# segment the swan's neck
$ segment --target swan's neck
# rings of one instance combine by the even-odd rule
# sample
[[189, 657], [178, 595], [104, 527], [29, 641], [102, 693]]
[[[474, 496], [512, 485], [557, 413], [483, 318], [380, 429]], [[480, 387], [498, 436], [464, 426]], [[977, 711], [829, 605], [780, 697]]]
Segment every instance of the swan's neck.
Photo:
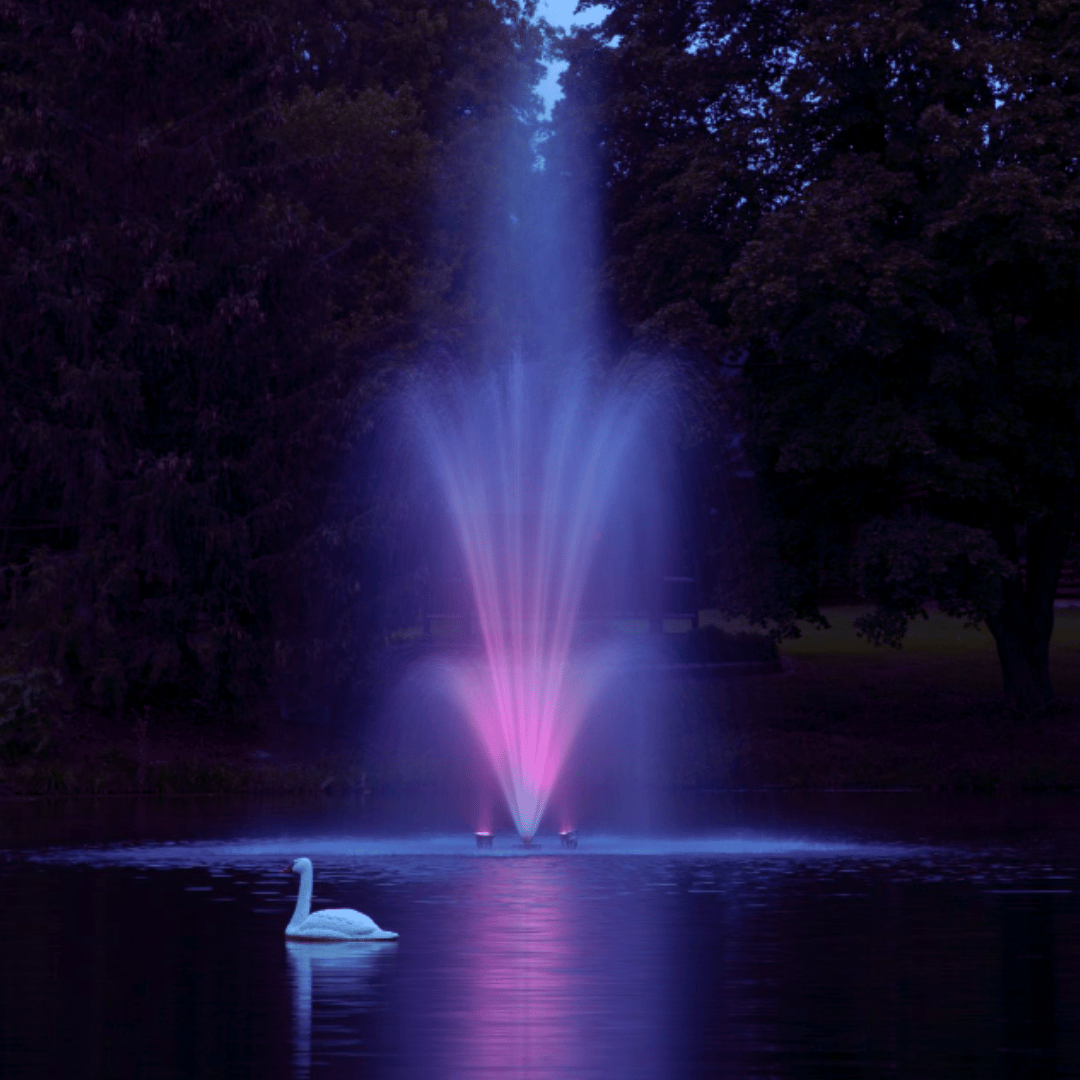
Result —
[[295, 909], [288, 928], [299, 926], [308, 918], [310, 911], [313, 887], [313, 868], [309, 865], [301, 870], [299, 892]]

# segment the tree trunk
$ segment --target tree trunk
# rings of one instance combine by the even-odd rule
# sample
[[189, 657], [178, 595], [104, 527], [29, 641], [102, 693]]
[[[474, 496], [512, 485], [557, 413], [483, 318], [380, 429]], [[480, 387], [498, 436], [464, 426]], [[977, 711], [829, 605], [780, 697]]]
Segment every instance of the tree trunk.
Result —
[[[1071, 534], [1072, 521], [1064, 516], [1047, 515], [1028, 525], [1026, 575], [1018, 568], [1015, 575], [1003, 583], [1002, 603], [999, 611], [985, 621], [995, 640], [1002, 671], [1006, 704], [1023, 714], [1030, 715], [1050, 705], [1055, 700], [1050, 679], [1048, 651], [1054, 623], [1054, 601]], [[1007, 524], [994, 528], [993, 533], [1003, 553], [1013, 561], [1018, 561], [1018, 546], [1014, 529]]]

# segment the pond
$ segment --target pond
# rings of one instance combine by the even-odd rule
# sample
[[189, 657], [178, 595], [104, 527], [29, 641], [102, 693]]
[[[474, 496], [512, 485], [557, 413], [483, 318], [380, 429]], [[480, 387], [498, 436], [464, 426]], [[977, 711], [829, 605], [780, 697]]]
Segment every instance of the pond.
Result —
[[[731, 794], [688, 797], [662, 835], [581, 829], [579, 848], [565, 851], [551, 835], [529, 852], [501, 833], [490, 851], [478, 850], [469, 833], [395, 827], [396, 813], [344, 802], [177, 799], [5, 803], [0, 841], [0, 1076], [13, 1077], [570, 1078], [1080, 1076], [1080, 798], [1065, 796], [994, 798], [895, 793]], [[396, 943], [290, 944], [283, 939], [298, 883], [282, 866], [303, 853], [315, 864], [315, 905], [358, 908], [401, 936]]]

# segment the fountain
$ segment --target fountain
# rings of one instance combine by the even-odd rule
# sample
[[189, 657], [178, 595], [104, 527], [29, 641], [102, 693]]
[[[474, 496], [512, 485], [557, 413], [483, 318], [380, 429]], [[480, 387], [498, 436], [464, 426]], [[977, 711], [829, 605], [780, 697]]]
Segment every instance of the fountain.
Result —
[[[588, 365], [526, 364], [519, 357], [502, 368], [422, 396], [416, 412], [457, 540], [482, 649], [480, 656], [446, 661], [445, 673], [452, 691], [483, 745], [515, 825], [525, 845], [530, 847], [575, 736], [617, 668], [617, 648], [603, 643], [575, 643], [582, 603], [600, 543], [629, 487], [642, 485], [647, 471], [639, 466], [649, 394], [639, 385], [604, 383]], [[478, 843], [489, 843], [487, 826], [477, 833]]]

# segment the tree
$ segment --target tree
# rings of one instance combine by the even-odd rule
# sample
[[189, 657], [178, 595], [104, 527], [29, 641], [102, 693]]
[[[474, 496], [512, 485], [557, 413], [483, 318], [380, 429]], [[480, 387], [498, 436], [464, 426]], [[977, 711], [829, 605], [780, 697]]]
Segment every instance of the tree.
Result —
[[[1080, 15], [1070, 3], [909, 3], [883, 7], [860, 0], [812, 4], [795, 13], [780, 3], [657, 5], [637, 0], [615, 4], [599, 35], [613, 44], [608, 67], [652, 86], [650, 71], [673, 73], [675, 89], [659, 88], [654, 99], [614, 82], [606, 115], [628, 114], [623, 140], [637, 156], [611, 162], [613, 265], [630, 322], [691, 343], [727, 372], [732, 418], [758, 479], [778, 565], [768, 607], [781, 626], [816, 612], [822, 589], [848, 576], [879, 604], [861, 628], [873, 641], [899, 643], [906, 623], [934, 599], [950, 614], [986, 623], [997, 642], [1008, 702], [1027, 713], [1052, 700], [1047, 663], [1055, 588], [1080, 507], [1080, 365], [1077, 190]], [[738, 70], [738, 56], [757, 57], [760, 76]]]
[[452, 289], [429, 242], [431, 181], [478, 110], [509, 109], [508, 66], [530, 63], [531, 39], [518, 49], [512, 3], [315, 5], [305, 0], [170, 0], [161, 4], [76, 0], [45, 5], [8, 0], [0, 4], [0, 553], [5, 603], [0, 630], [0, 673], [37, 665], [60, 676], [75, 703], [105, 710], [202, 704], [212, 714], [251, 703], [283, 670], [347, 681], [379, 597], [355, 565], [373, 514], [340, 474], [364, 448], [363, 412], [417, 339], [418, 310], [439, 306]]
[[282, 58], [263, 6], [177, 4], [161, 12], [87, 3], [45, 7], [7, 3], [3, 10], [2, 245], [3, 507], [8, 656], [33, 658], [63, 672], [76, 698], [118, 710], [138, 690], [239, 700], [261, 666], [252, 643], [269, 615], [251, 571], [288, 502], [264, 497], [268, 479], [281, 472], [290, 423], [266, 401], [272, 385], [300, 394], [319, 378], [295, 364], [296, 329], [311, 325], [316, 293], [288, 289], [290, 249], [310, 248], [316, 237], [291, 214], [276, 215], [265, 199], [270, 150], [265, 131], [274, 67]]
[[873, 641], [898, 643], [906, 623], [932, 598], [948, 613], [987, 624], [998, 646], [1007, 702], [1027, 713], [1052, 701], [1048, 662], [1055, 591], [1080, 506], [1080, 235], [1076, 198], [1080, 87], [1073, 66], [1080, 50], [1080, 16], [1071, 5], [914, 5], [886, 10], [853, 2], [816, 11], [802, 22], [795, 63], [773, 101], [775, 139], [796, 127], [813, 132], [812, 155], [801, 171], [809, 179], [796, 198], [770, 209], [721, 288], [744, 348], [747, 420], [757, 458], [772, 479], [780, 515], [812, 524], [828, 516], [855, 528], [854, 568], [864, 592], [879, 603], [861, 628]]

